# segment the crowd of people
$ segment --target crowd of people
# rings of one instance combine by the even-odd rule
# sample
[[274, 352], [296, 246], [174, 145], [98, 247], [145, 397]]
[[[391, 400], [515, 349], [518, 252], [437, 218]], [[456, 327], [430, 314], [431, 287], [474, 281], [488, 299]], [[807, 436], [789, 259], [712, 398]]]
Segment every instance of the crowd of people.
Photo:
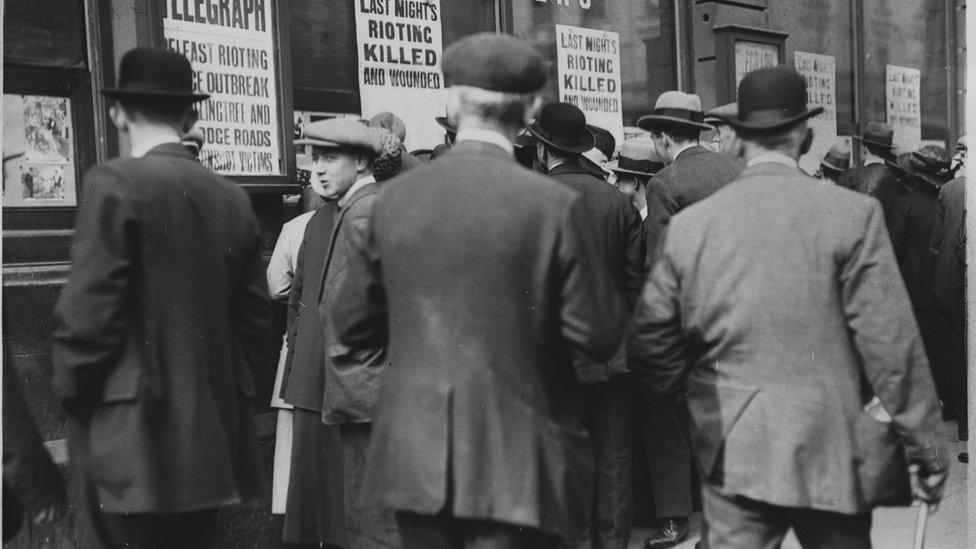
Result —
[[391, 112], [363, 120], [337, 118], [307, 123], [294, 143], [309, 150], [307, 210], [284, 224], [266, 268], [257, 221], [244, 190], [195, 162], [203, 138], [192, 131], [195, 103], [208, 97], [193, 90], [190, 64], [177, 53], [137, 48], [123, 56], [117, 88], [105, 90], [114, 124], [132, 141], [131, 157], [102, 164], [87, 173], [74, 239], [71, 273], [57, 306], [54, 383], [69, 418], [69, 450], [81, 480], [78, 504], [105, 547], [211, 547], [217, 543], [218, 509], [254, 498], [262, 487], [252, 401], [270, 327], [270, 297], [288, 310], [271, 405], [278, 410], [271, 513], [283, 514], [282, 541], [286, 547], [529, 548], [628, 547], [635, 520], [653, 526], [644, 547], [671, 547], [688, 538], [690, 517], [701, 502], [703, 547], [777, 547], [791, 528], [803, 547], [870, 548], [871, 509], [919, 500], [938, 507], [949, 466], [940, 421], [957, 418], [961, 440], [966, 438], [963, 179], [964, 138], [954, 159], [937, 145], [895, 155], [889, 125], [871, 122], [859, 137], [865, 165], [852, 168], [850, 150], [832, 147], [814, 178], [797, 167], [813, 140], [804, 79], [786, 66], [761, 69], [744, 76], [735, 103], [705, 112], [697, 95], [668, 90], [637, 123], [647, 134], [618, 143], [570, 103], [541, 103], [546, 66], [533, 47], [510, 36], [477, 33], [446, 48], [442, 65], [448, 93], [444, 143], [431, 150], [406, 152], [406, 126]]

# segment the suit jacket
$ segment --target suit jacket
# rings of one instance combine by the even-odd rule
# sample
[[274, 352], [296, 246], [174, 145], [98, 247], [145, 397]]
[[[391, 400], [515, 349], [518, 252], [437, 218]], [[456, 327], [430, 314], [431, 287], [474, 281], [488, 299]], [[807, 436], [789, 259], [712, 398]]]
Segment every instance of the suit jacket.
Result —
[[[885, 497], [887, 503], [901, 502], [907, 491], [907, 477], [892, 425], [904, 444], [904, 456], [933, 472], [943, 471], [948, 459], [941, 447], [939, 408], [925, 354], [877, 202], [834, 186], [820, 185], [794, 167], [765, 162], [746, 169], [738, 179], [708, 199], [676, 215], [634, 317], [628, 348], [631, 367], [660, 395], [674, 394], [687, 380], [693, 442], [701, 468], [723, 492], [777, 505], [851, 514], [865, 512]], [[861, 382], [862, 376], [893, 418], [893, 424], [881, 424], [862, 411]]]
[[915, 188], [895, 201], [888, 224], [891, 239], [897, 261], [913, 307], [917, 309], [931, 309], [935, 307], [935, 301], [932, 293], [933, 287], [932, 283], [935, 260], [929, 251], [936, 214], [938, 190], [927, 185]]
[[410, 170], [388, 182], [374, 204], [363, 248], [349, 261], [349, 271], [332, 302], [331, 318], [339, 340], [355, 350], [386, 346], [391, 366], [384, 371], [364, 478], [366, 492], [386, 507], [434, 515], [443, 510], [457, 517], [501, 521], [570, 536], [587, 527], [594, 494], [592, 444], [584, 427], [581, 397], [570, 359], [604, 362], [618, 349], [624, 321], [610, 276], [601, 264], [581, 197], [548, 178], [522, 168], [499, 147], [475, 141], [463, 141], [436, 162]]
[[875, 197], [881, 204], [885, 219], [889, 219], [898, 198], [907, 193], [908, 189], [898, 178], [887, 165], [879, 163], [856, 167], [846, 172], [839, 183], [859, 193]]
[[[640, 215], [627, 198], [604, 180], [593, 175], [578, 159], [558, 165], [549, 172], [550, 176], [581, 195], [592, 233], [597, 240], [601, 262], [610, 274], [616, 289], [614, 298], [620, 301], [619, 306], [630, 313], [633, 309], [647, 275], [645, 263], [645, 233]], [[608, 381], [611, 377], [628, 372], [622, 347], [620, 351], [609, 363], [578, 365], [577, 371], [581, 381], [588, 382]]]
[[288, 343], [289, 354], [285, 363], [281, 386], [281, 399], [288, 404], [308, 411], [321, 412], [324, 385], [325, 357], [325, 325], [318, 311], [317, 305], [322, 295], [321, 281], [324, 273], [331, 246], [337, 207], [335, 203], [328, 203], [316, 210], [306, 226], [304, 237], [299, 253], [295, 276], [289, 296]]
[[649, 181], [646, 192], [648, 208], [647, 218], [648, 238], [647, 248], [650, 255], [655, 257], [671, 217], [686, 207], [707, 197], [737, 177], [743, 169], [743, 164], [729, 155], [714, 152], [698, 144], [679, 153], [673, 162], [657, 173]]
[[960, 267], [964, 262], [964, 249], [959, 244], [957, 235], [964, 234], [965, 192], [966, 181], [964, 176], [960, 176], [943, 186], [939, 195], [936, 214], [930, 244], [930, 251], [935, 257], [935, 264], [932, 279], [932, 292], [937, 306], [943, 309], [954, 310], [963, 306], [961, 298], [965, 279]]
[[320, 318], [325, 325], [324, 338], [325, 355], [324, 380], [321, 408], [323, 422], [329, 424], [371, 422], [378, 391], [379, 377], [386, 363], [384, 350], [381, 346], [377, 348], [353, 349], [339, 341], [329, 320], [329, 305], [335, 289], [344, 284], [344, 279], [350, 275], [348, 264], [352, 257], [365, 247], [367, 228], [373, 204], [379, 192], [377, 184], [371, 183], [360, 188], [351, 195], [345, 207], [341, 209], [337, 218], [324, 271], [320, 281], [321, 292], [318, 304]]
[[87, 473], [105, 513], [176, 513], [236, 503], [260, 492], [260, 474], [252, 406], [255, 389], [251, 371], [258, 367], [268, 341], [269, 304], [262, 263], [259, 229], [247, 195], [230, 181], [201, 166], [179, 143], [156, 146], [145, 157], [115, 160], [91, 169], [85, 176], [84, 193], [75, 228], [71, 271], [55, 310], [57, 321], [54, 349], [55, 384], [72, 418], [81, 425], [80, 437], [74, 447], [86, 447], [84, 454], [71, 459], [87, 460]]

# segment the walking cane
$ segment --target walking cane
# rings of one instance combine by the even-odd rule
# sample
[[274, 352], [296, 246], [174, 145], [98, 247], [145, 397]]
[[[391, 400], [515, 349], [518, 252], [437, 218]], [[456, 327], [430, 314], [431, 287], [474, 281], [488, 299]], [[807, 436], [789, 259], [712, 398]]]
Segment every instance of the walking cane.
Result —
[[916, 522], [914, 542], [913, 549], [923, 549], [928, 515], [929, 515], [929, 504], [926, 502], [920, 502], [917, 515]]

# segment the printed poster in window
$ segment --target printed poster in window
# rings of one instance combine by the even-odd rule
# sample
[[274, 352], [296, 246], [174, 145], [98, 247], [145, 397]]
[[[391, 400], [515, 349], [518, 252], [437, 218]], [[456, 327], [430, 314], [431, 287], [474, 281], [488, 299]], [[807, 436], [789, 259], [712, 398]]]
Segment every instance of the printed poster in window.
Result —
[[3, 131], [3, 207], [73, 206], [77, 203], [73, 132], [70, 100], [64, 97], [3, 95], [4, 124]]
[[894, 132], [893, 143], [897, 152], [909, 152], [917, 150], [921, 143], [920, 70], [914, 68], [886, 65], [886, 106], [887, 120]]
[[780, 64], [779, 55], [779, 47], [774, 44], [761, 43], [743, 40], [736, 40], [734, 49], [735, 71], [735, 85], [737, 90], [739, 84], [744, 76], [750, 72], [767, 67], [776, 66]]
[[820, 168], [820, 162], [837, 140], [836, 103], [836, 60], [834, 56], [794, 51], [794, 62], [797, 72], [806, 80], [807, 108], [824, 107], [822, 113], [808, 120], [808, 126], [814, 131], [814, 140], [809, 152], [799, 159], [800, 167], [809, 174], [815, 173]]

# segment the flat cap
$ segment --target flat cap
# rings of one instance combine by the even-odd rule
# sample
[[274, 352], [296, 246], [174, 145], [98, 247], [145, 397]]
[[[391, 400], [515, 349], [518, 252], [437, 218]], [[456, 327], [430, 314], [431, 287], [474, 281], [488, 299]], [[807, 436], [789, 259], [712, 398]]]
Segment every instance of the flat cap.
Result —
[[542, 58], [530, 44], [510, 36], [491, 33], [478, 33], [464, 38], [449, 46], [445, 51], [442, 66], [446, 86], [470, 86], [492, 91], [515, 93], [530, 93], [538, 91], [545, 85], [546, 79], [545, 65]]
[[379, 156], [383, 151], [383, 144], [374, 131], [357, 120], [349, 118], [333, 118], [314, 122], [305, 126], [305, 137], [294, 142], [297, 146], [308, 145], [331, 148], [350, 148], [363, 150]]

